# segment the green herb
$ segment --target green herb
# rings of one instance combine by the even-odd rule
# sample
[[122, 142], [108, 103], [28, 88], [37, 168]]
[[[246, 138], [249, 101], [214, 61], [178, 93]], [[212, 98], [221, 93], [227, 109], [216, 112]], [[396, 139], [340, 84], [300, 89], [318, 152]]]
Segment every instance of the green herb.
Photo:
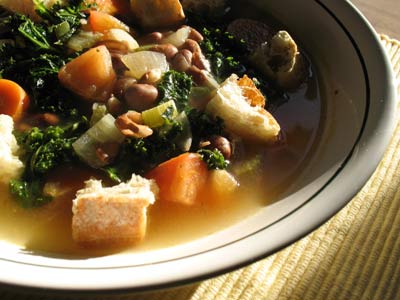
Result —
[[110, 179], [118, 183], [128, 180], [132, 175], [133, 173], [142, 175], [159, 164], [169, 159], [182, 153], [178, 146], [174, 141], [179, 135], [181, 132], [179, 127], [174, 127], [174, 129], [164, 133], [164, 135], [156, 131], [150, 136], [144, 139], [127, 139], [122, 146], [119, 156], [116, 160], [117, 163], [111, 165], [103, 168], [103, 169]]
[[43, 195], [42, 191], [46, 174], [58, 166], [69, 162], [78, 161], [72, 149], [72, 144], [87, 127], [88, 121], [84, 117], [83, 119], [63, 127], [57, 126], [50, 126], [44, 129], [33, 127], [30, 131], [22, 133], [16, 132], [17, 141], [23, 153], [20, 158], [23, 160], [26, 167], [23, 176], [18, 180], [14, 180], [10, 182], [10, 190], [20, 204], [24, 207], [36, 207], [51, 201], [50, 197]]
[[226, 169], [228, 166], [228, 162], [224, 157], [221, 152], [217, 149], [210, 150], [206, 149], [199, 149], [201, 150], [197, 151], [200, 155], [202, 159], [207, 165], [209, 170], [217, 170], [215, 169], [221, 170]]
[[25, 208], [32, 208], [41, 206], [51, 201], [52, 197], [47, 196], [42, 195], [43, 183], [41, 180], [35, 180], [31, 182], [20, 180], [10, 180], [10, 191], [12, 195], [14, 195], [20, 205]]
[[189, 122], [191, 126], [192, 134], [193, 138], [191, 150], [193, 151], [197, 151], [201, 140], [204, 140], [211, 136], [216, 135], [223, 135], [224, 130], [223, 121], [221, 118], [214, 118], [205, 112], [200, 111], [192, 108], [188, 115]]
[[35, 0], [38, 14], [42, 17], [42, 21], [37, 24], [26, 16], [18, 14], [10, 14], [0, 18], [0, 31], [4, 42], [0, 46], [0, 77], [12, 80], [20, 84], [32, 97], [33, 104], [29, 107], [41, 112], [51, 112], [68, 116], [77, 114], [76, 96], [62, 87], [57, 77], [59, 69], [80, 53], [71, 53], [64, 44], [81, 26], [81, 20], [87, 17], [82, 11], [84, 7], [84, 1], [70, 1], [70, 5], [63, 7], [59, 3], [50, 8], [46, 8], [41, 1]]
[[193, 83], [191, 77], [183, 73], [172, 70], [165, 73], [161, 81], [158, 86], [159, 94], [159, 103], [164, 103], [172, 100], [174, 101], [179, 112], [183, 111], [188, 109], [189, 105], [189, 97], [190, 93]]
[[247, 71], [247, 67], [241, 63], [242, 59], [247, 53], [244, 41], [237, 41], [233, 35], [219, 28], [203, 28], [202, 32], [204, 39], [200, 44], [203, 52], [208, 60], [210, 61], [212, 72], [219, 82], [223, 81], [233, 73], [237, 74], [239, 76], [244, 75]]

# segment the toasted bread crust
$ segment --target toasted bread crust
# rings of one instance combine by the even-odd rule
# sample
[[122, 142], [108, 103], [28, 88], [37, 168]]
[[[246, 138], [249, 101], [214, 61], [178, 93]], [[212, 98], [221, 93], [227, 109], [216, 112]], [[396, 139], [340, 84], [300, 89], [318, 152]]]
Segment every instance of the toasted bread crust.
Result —
[[90, 180], [86, 182], [86, 187], [78, 192], [73, 202], [73, 208], [72, 231], [74, 241], [85, 246], [108, 245], [118, 245], [137, 242], [143, 239], [146, 233], [147, 219], [147, 209], [149, 205], [153, 204], [158, 193], [158, 188], [154, 181], [145, 179], [139, 176], [134, 175], [130, 181], [110, 188], [102, 188], [101, 181], [95, 180]]

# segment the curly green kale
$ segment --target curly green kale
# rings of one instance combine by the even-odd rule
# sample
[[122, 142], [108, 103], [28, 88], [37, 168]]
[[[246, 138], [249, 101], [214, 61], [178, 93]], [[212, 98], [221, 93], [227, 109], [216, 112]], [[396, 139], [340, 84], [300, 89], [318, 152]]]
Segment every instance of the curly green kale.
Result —
[[72, 149], [72, 144], [88, 126], [88, 121], [84, 117], [83, 119], [64, 127], [56, 126], [50, 126], [44, 129], [33, 127], [30, 131], [22, 133], [16, 133], [17, 141], [23, 153], [20, 158], [24, 161], [26, 167], [21, 179], [10, 181], [10, 190], [20, 204], [26, 208], [39, 206], [51, 201], [51, 197], [44, 195], [42, 191], [44, 183], [44, 177], [52, 170], [58, 166], [69, 162], [78, 161]]
[[164, 103], [173, 100], [177, 107], [178, 111], [185, 111], [188, 109], [190, 92], [193, 84], [191, 77], [184, 73], [171, 70], [164, 74], [161, 81], [158, 85], [159, 95], [159, 103]]
[[242, 63], [243, 59], [247, 52], [244, 41], [237, 41], [233, 35], [219, 28], [203, 28], [202, 31], [204, 38], [200, 45], [205, 56], [210, 61], [212, 72], [219, 82], [223, 81], [233, 73], [241, 76], [245, 74], [248, 68]]
[[26, 16], [18, 14], [9, 14], [0, 18], [0, 32], [2, 36], [2, 42], [0, 46], [0, 77], [12, 80], [20, 84], [32, 97], [31, 109], [42, 112], [52, 112], [67, 116], [77, 113], [75, 97], [72, 93], [62, 87], [57, 76], [59, 69], [69, 61], [78, 55], [78, 53], [70, 53], [63, 44], [80, 28], [82, 19], [87, 17], [82, 11], [84, 1], [72, 1], [71, 5], [64, 7], [58, 4], [48, 9], [39, 1], [35, 0], [37, 11], [43, 20], [39, 23], [34, 22]]
[[207, 165], [209, 170], [222, 170], [227, 168], [229, 164], [227, 160], [225, 160], [225, 159], [221, 152], [217, 149], [210, 150], [206, 149], [200, 149], [200, 150], [196, 152], [199, 153], [202, 159]]
[[123, 145], [115, 164], [103, 168], [110, 179], [118, 183], [128, 180], [133, 173], [142, 175], [159, 164], [169, 159], [182, 153], [175, 140], [179, 134], [179, 130], [170, 130], [165, 135], [155, 132], [149, 137], [142, 139], [126, 139]]

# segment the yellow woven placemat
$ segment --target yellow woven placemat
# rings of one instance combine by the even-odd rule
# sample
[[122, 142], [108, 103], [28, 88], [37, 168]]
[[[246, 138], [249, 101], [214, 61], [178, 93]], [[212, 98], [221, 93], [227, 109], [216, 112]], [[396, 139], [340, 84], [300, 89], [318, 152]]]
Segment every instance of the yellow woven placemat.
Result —
[[[257, 300], [333, 300], [364, 299], [393, 300], [400, 299], [400, 118], [397, 119], [397, 127], [385, 156], [374, 174], [357, 196], [341, 211], [320, 228], [289, 247], [263, 260], [231, 273], [193, 285], [172, 290], [156, 292], [144, 295], [117, 297], [128, 300], [220, 300], [224, 299]], [[383, 35], [380, 38], [391, 60], [399, 84], [400, 81], [400, 42]], [[50, 299], [44, 297], [21, 295], [0, 290], [0, 300], [16, 299]]]

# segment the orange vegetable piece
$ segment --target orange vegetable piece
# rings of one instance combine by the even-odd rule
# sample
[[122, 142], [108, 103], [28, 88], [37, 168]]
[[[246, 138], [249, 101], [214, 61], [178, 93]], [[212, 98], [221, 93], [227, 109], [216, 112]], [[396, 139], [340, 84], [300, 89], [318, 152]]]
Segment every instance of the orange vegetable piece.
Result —
[[238, 84], [241, 88], [243, 92], [243, 95], [249, 100], [249, 104], [252, 106], [257, 106], [264, 107], [265, 105], [266, 100], [264, 96], [258, 88], [257, 88], [252, 79], [251, 79], [246, 75], [243, 76], [243, 77], [238, 80]]
[[111, 55], [106, 46], [102, 45], [91, 49], [71, 61], [61, 68], [58, 75], [60, 82], [67, 88], [84, 98], [92, 102], [104, 102], [108, 100], [111, 94], [116, 79], [116, 75], [112, 65], [112, 60]]
[[208, 169], [206, 164], [197, 153], [184, 153], [161, 164], [149, 172], [146, 177], [155, 180], [160, 190], [159, 195], [160, 201], [164, 201], [175, 202], [187, 205], [191, 205], [195, 204], [199, 194], [204, 189], [208, 175]]
[[129, 14], [130, 10], [129, 3], [129, 1], [123, 0], [86, 0], [86, 3], [91, 4], [97, 3], [96, 4], [96, 9], [99, 11], [112, 15], [122, 15]]
[[0, 114], [4, 114], [8, 115], [12, 117], [14, 121], [18, 120], [22, 114], [27, 108], [29, 104], [29, 97], [23, 88], [15, 82], [10, 80], [4, 79], [0, 79]]
[[142, 27], [147, 28], [151, 28], [169, 26], [176, 25], [183, 22], [185, 19], [185, 15], [181, 4], [179, 0], [130, 0], [132, 13]]
[[111, 29], [121, 29], [125, 31], [129, 32], [129, 26], [128, 26], [118, 19], [111, 15], [107, 13], [99, 11], [93, 10], [90, 13], [88, 20], [88, 24], [84, 28], [92, 31], [99, 32], [103, 33]]

